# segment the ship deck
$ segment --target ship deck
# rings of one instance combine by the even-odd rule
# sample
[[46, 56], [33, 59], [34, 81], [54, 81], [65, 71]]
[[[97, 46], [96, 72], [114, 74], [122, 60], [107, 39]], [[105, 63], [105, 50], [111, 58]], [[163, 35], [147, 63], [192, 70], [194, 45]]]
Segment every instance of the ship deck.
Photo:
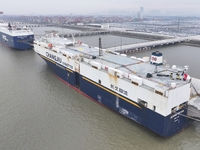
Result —
[[[81, 43], [79, 41], [75, 41], [69, 40], [65, 38], [61, 38], [57, 36], [52, 37], [52, 34], [51, 34], [47, 34], [48, 37], [50, 35], [50, 39], [46, 37], [39, 40], [45, 43], [51, 43], [55, 46], [58, 47], [59, 51], [64, 54], [65, 52], [69, 54], [71, 56], [78, 56], [82, 55], [86, 58], [90, 58], [90, 61], [93, 61], [99, 63], [103, 66], [106, 66], [110, 68], [116, 69], [123, 72], [128, 75], [132, 75], [140, 77], [156, 83], [163, 88], [167, 89], [170, 88], [172, 83], [175, 83], [177, 87], [180, 86], [184, 85], [188, 83], [188, 80], [184, 82], [182, 72], [183, 74], [184, 69], [183, 67], [176, 66], [176, 68], [172, 70], [172, 66], [167, 65], [155, 65], [150, 63], [148, 57], [148, 60], [141, 58], [132, 57], [128, 57], [123, 54], [121, 54], [103, 49], [102, 50], [103, 55], [99, 57], [99, 48], [97, 47], [93, 47], [83, 43], [79, 44]], [[147, 78], [147, 74], [151, 74], [153, 76], [149, 78]], [[185, 73], [187, 74], [187, 72], [184, 72]], [[56, 35], [56, 33], [53, 34]], [[126, 80], [126, 78], [123, 79]]]
[[8, 30], [7, 27], [1, 27], [0, 25], [0, 32], [7, 34], [11, 36], [23, 36], [34, 35], [34, 33], [30, 30], [26, 30], [20, 29], [22, 30], [18, 30], [12, 29], [14, 30]]
[[[105, 52], [105, 50], [103, 50], [103, 56], [99, 56], [99, 48], [92, 47], [85, 44], [75, 44], [75, 46], [69, 46], [66, 48], [61, 48], [61, 52], [66, 51], [66, 52], [71, 54], [72, 56], [79, 55], [93, 56], [91, 60], [99, 63], [106, 66], [122, 71], [125, 73], [130, 74], [136, 75], [142, 78], [146, 78], [146, 77], [149, 72], [152, 76], [153, 77], [147, 79], [150, 80], [154, 82], [156, 82], [165, 87], [170, 87], [171, 83], [176, 83], [176, 86], [180, 86], [186, 84], [187, 82], [183, 80], [183, 75], [181, 75], [184, 69], [180, 67], [176, 66], [176, 69], [171, 69], [169, 65], [161, 65], [157, 66], [148, 62], [146, 62], [142, 61], [142, 58], [132, 58], [120, 55], [114, 54], [111, 53], [113, 52]], [[159, 76], [156, 74], [160, 74], [164, 76]], [[179, 77], [177, 77], [177, 73], [179, 73]]]

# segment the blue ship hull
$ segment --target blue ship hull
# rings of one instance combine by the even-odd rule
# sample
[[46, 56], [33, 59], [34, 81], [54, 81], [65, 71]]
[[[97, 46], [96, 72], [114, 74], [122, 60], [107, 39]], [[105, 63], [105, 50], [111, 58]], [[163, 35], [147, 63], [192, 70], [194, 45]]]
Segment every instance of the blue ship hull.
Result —
[[33, 49], [33, 44], [32, 46], [34, 39], [34, 35], [17, 36], [12, 36], [5, 33], [0, 32], [0, 41], [2, 44], [14, 49], [21, 50], [26, 50]]
[[56, 75], [73, 88], [78, 91], [94, 100], [99, 103], [121, 114], [150, 129], [160, 135], [164, 137], [168, 137], [173, 135], [183, 130], [184, 129], [194, 121], [188, 118], [178, 115], [177, 114], [181, 113], [185, 115], [187, 114], [187, 108], [180, 109], [177, 113], [166, 116], [163, 116], [159, 114], [154, 111], [140, 105], [141, 104], [135, 103], [127, 98], [114, 92], [107, 88], [91, 80], [86, 77], [82, 76], [78, 73], [70, 70], [64, 67], [45, 57], [40, 55], [47, 63], [49, 67], [53, 70]]

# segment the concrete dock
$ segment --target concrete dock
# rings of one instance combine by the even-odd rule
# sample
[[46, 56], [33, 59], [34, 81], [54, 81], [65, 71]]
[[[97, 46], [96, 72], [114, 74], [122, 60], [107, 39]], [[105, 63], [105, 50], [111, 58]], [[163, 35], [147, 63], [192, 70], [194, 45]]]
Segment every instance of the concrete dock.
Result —
[[124, 45], [113, 47], [107, 48], [107, 50], [109, 50], [115, 52], [113, 51], [123, 54], [127, 54], [139, 51], [152, 49], [152, 48], [160, 46], [168, 45], [172, 45], [172, 44], [184, 42], [188, 41], [190, 40], [186, 37], [179, 37], [177, 38], [168, 39], [153, 41], [140, 43], [134, 44]]

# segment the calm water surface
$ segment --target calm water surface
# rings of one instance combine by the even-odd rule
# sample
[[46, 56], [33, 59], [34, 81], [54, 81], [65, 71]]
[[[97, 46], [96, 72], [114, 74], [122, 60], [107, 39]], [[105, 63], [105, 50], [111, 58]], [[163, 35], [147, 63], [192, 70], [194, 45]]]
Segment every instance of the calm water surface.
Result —
[[[198, 150], [200, 146], [200, 123], [194, 123], [184, 131], [170, 138], [163, 138], [142, 126], [98, 104], [70, 88], [56, 77], [46, 64], [33, 50], [25, 51], [17, 51], [0, 45], [0, 122], [0, 149], [3, 150], [103, 150], [144, 150], [148, 149], [157, 150]], [[200, 48], [196, 47], [181, 46], [179, 45], [159, 49], [170, 64], [185, 65], [190, 66], [189, 71], [191, 76], [200, 77]], [[120, 37], [106, 35], [101, 37], [106, 45], [119, 43]], [[96, 38], [97, 42], [99, 36], [81, 38], [82, 42], [92, 41]], [[148, 56], [151, 52], [137, 53], [136, 57]], [[138, 40], [123, 38], [123, 40], [137, 42]], [[97, 46], [95, 42], [90, 45]]]

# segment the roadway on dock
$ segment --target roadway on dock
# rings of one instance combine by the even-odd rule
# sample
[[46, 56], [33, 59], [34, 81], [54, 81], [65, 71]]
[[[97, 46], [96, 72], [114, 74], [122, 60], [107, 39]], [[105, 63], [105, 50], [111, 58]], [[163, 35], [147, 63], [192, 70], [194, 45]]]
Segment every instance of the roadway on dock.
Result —
[[107, 48], [107, 50], [118, 52], [130, 53], [128, 52], [130, 51], [138, 50], [142, 49], [140, 50], [152, 49], [150, 48], [160, 46], [173, 44], [178, 43], [189, 41], [189, 38], [187, 37], [176, 37], [178, 38], [168, 39], [161, 40], [146, 42], [142, 43], [130, 44], [126, 45], [122, 45], [114, 47]]

